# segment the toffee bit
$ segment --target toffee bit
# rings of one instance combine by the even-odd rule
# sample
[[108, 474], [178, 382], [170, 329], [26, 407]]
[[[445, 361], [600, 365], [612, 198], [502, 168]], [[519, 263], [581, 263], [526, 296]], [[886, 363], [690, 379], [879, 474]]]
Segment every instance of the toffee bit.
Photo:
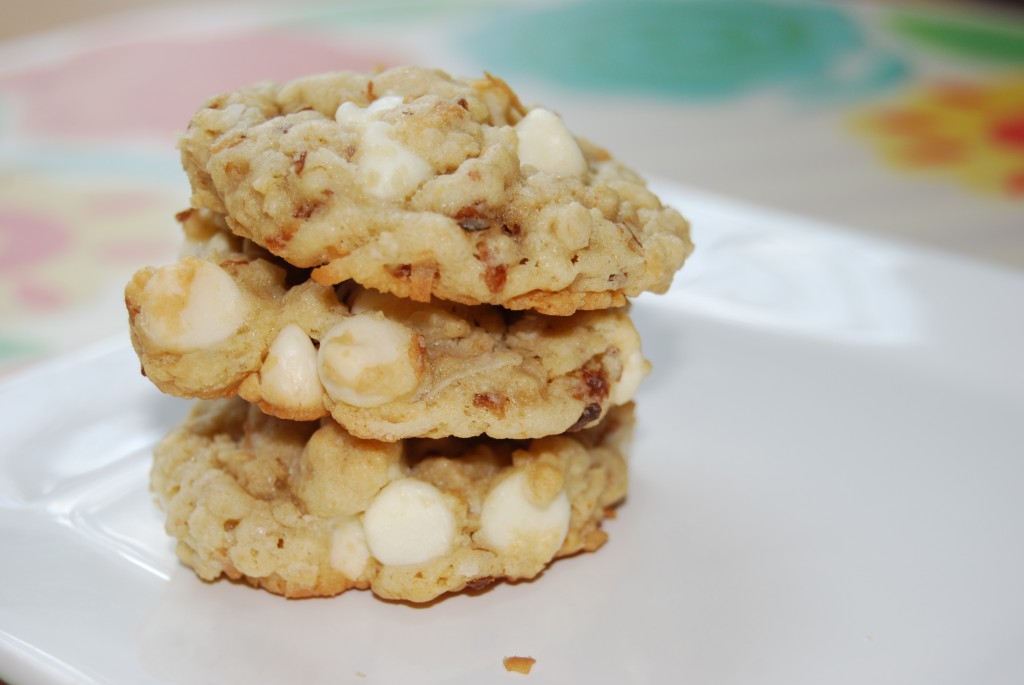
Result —
[[304, 169], [308, 151], [304, 150], [298, 154], [293, 162], [293, 170], [296, 175], [300, 175]]
[[505, 265], [490, 265], [485, 268], [484, 280], [490, 292], [497, 293], [501, 291], [505, 285], [507, 277], [507, 269]]
[[583, 373], [583, 379], [587, 386], [589, 395], [594, 398], [601, 400], [605, 399], [609, 394], [610, 386], [606, 373], [603, 367], [595, 369], [586, 369]]
[[502, 230], [504, 234], [514, 239], [521, 237], [522, 231], [521, 226], [517, 223], [513, 223], [511, 226], [507, 224], [502, 224]]
[[306, 200], [294, 208], [292, 217], [298, 219], [308, 219], [321, 207], [323, 203], [319, 201]]
[[489, 392], [475, 393], [473, 400], [473, 406], [480, 408], [485, 408], [494, 414], [499, 418], [504, 418], [507, 399], [505, 395], [499, 393]]
[[267, 248], [273, 252], [284, 250], [298, 230], [298, 223], [293, 221], [282, 226], [278, 234], [266, 237]]
[[236, 258], [230, 259], [221, 260], [218, 265], [226, 271], [232, 274], [236, 274], [239, 266], [243, 266], [249, 264], [252, 260], [245, 258]]
[[413, 267], [409, 264], [403, 264], [392, 268], [391, 271], [392, 276], [401, 280], [409, 280], [411, 273]]
[[190, 208], [175, 214], [175, 218], [178, 222], [183, 223], [193, 216], [196, 210], [194, 208]]
[[581, 430], [600, 417], [602, 410], [600, 403], [588, 403], [585, 407], [579, 418], [566, 432], [575, 432]]

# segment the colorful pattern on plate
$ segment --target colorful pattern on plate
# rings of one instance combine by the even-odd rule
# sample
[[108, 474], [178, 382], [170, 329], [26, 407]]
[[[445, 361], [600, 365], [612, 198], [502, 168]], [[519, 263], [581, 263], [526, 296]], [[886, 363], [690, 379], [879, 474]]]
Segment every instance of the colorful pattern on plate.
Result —
[[527, 72], [571, 86], [604, 91], [613, 90], [700, 99], [729, 97], [761, 87], [780, 85], [801, 96], [814, 98], [853, 97], [873, 93], [904, 80], [908, 67], [896, 54], [874, 45], [854, 17], [832, 6], [760, 0], [695, 0], [688, 2], [649, 0], [625, 3], [614, 0], [596, 0], [534, 10], [511, 12], [486, 22], [465, 43], [482, 54], [497, 73]]
[[916, 45], [932, 48], [950, 55], [1010, 64], [1024, 64], [1024, 31], [1017, 25], [972, 16], [932, 14], [908, 12], [892, 12], [887, 23], [892, 30], [911, 41]]
[[37, 136], [117, 139], [121, 141], [141, 136], [170, 139], [187, 124], [197, 106], [212, 95], [260, 80], [287, 80], [308, 73], [339, 69], [370, 70], [382, 63], [398, 62], [396, 53], [376, 53], [346, 49], [341, 41], [330, 44], [320, 38], [277, 31], [256, 31], [245, 33], [186, 34], [180, 37], [108, 45], [0, 78], [0, 87], [11, 99], [10, 105], [20, 116], [7, 115], [8, 125]]
[[1024, 201], [1024, 81], [1016, 78], [986, 84], [955, 82], [936, 83], [917, 90], [902, 101], [872, 110], [855, 118], [856, 128], [873, 140], [886, 160], [899, 169], [915, 172], [930, 172], [953, 177], [968, 187], [990, 194]]
[[173, 222], [174, 204], [170, 197], [142, 188], [126, 188], [122, 185], [68, 184], [48, 178], [0, 176], [0, 313], [5, 320], [9, 316], [57, 312], [71, 308], [92, 296], [108, 282], [113, 268], [130, 269], [147, 262], [162, 262], [174, 257], [177, 242]]

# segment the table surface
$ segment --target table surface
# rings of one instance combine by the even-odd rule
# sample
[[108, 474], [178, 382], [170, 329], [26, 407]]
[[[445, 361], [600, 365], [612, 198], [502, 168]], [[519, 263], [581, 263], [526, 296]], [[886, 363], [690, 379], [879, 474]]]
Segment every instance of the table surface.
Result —
[[188, 205], [188, 186], [173, 145], [194, 110], [207, 96], [252, 82], [334, 69], [364, 70], [409, 63], [434, 65], [459, 75], [498, 74], [514, 85], [524, 102], [555, 108], [577, 134], [599, 143], [644, 174], [746, 203], [964, 256], [1001, 268], [1024, 269], [1024, 15], [990, 4], [893, 5], [798, 3], [768, 0], [473, 2], [466, 0], [355, 2], [304, 5], [178, 4], [151, 0], [109, 0], [78, 4], [18, 3], [0, 40], [0, 375], [127, 331], [121, 291], [135, 268], [174, 260], [179, 236], [173, 215]]

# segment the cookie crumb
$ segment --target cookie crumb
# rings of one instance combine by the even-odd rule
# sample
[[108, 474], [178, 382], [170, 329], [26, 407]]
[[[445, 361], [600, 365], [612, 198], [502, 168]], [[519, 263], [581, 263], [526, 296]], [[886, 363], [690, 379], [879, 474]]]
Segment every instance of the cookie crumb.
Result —
[[536, 660], [532, 657], [512, 656], [503, 658], [503, 664], [506, 670], [510, 672], [515, 672], [528, 675], [530, 672]]

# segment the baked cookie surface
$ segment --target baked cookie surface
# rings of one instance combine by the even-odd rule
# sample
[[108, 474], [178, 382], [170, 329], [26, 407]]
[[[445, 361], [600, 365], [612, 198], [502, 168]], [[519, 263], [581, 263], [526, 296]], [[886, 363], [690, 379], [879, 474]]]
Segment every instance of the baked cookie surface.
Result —
[[476, 439], [417, 440], [389, 443], [356, 439], [329, 418], [319, 422], [295, 422], [270, 417], [237, 398], [197, 402], [188, 418], [156, 445], [150, 483], [165, 513], [167, 532], [177, 540], [177, 555], [203, 579], [232, 578], [290, 597], [331, 596], [352, 588], [368, 589], [385, 598], [423, 603], [446, 593], [480, 587], [502, 579], [529, 579], [541, 572], [553, 559], [599, 548], [607, 538], [600, 523], [627, 494], [626, 448], [632, 428], [632, 404], [614, 408], [598, 426], [574, 434], [527, 441]]
[[419, 302], [433, 297], [465, 304], [492, 304], [559, 315], [617, 306], [645, 291], [664, 292], [692, 249], [688, 223], [673, 209], [664, 206], [637, 175], [594, 146], [572, 135], [557, 115], [543, 108], [525, 109], [504, 82], [490, 76], [476, 81], [456, 80], [439, 71], [407, 67], [370, 76], [344, 72], [308, 77], [282, 85], [262, 84], [213, 98], [195, 114], [178, 146], [193, 189], [193, 206], [222, 214], [233, 233], [256, 242], [293, 265], [314, 269], [313, 278], [327, 286], [347, 280]]
[[630, 402], [649, 368], [626, 308], [580, 312], [564, 318], [485, 305], [470, 306], [436, 300], [422, 304], [349, 284], [330, 288], [308, 278], [308, 272], [287, 268], [261, 249], [247, 249], [214, 231], [205, 244], [192, 238], [207, 220], [196, 215], [185, 218], [190, 256], [166, 267], [141, 269], [125, 290], [131, 338], [146, 376], [162, 391], [178, 396], [209, 399], [239, 395], [280, 419], [311, 420], [330, 415], [358, 437], [390, 441], [411, 437], [469, 437], [484, 434], [499, 438], [523, 439], [552, 435], [593, 425], [613, 406]]

